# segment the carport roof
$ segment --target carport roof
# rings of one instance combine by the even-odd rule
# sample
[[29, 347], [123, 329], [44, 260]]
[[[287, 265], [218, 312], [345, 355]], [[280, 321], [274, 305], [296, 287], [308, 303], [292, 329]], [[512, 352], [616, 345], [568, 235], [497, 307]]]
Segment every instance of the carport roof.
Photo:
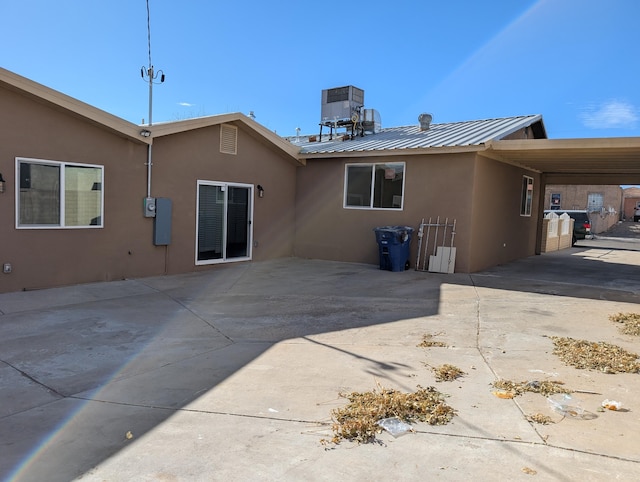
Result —
[[514, 140], [493, 140], [486, 143], [486, 149], [478, 153], [483, 156], [522, 167], [546, 175], [547, 183], [568, 184], [594, 183], [599, 184], [633, 184], [640, 183], [640, 137], [615, 138], [554, 139]]

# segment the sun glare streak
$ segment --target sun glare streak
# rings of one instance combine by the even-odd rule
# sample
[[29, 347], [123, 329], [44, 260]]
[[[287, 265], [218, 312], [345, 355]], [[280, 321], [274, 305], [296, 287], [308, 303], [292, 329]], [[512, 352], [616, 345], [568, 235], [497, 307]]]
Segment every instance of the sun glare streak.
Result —
[[481, 70], [494, 59], [503, 57], [500, 52], [507, 46], [511, 46], [515, 38], [519, 36], [522, 31], [527, 30], [525, 26], [531, 23], [534, 17], [542, 15], [543, 7], [548, 4], [549, 0], [539, 0], [498, 32], [490, 39], [480, 46], [449, 74], [445, 77], [416, 103], [407, 110], [408, 115], [412, 115], [416, 112], [424, 110], [424, 106], [436, 105], [445, 100], [451, 98], [451, 92], [463, 90], [468, 86], [471, 78], [473, 83], [474, 72]]
[[[31, 480], [30, 471], [38, 464], [43, 464], [49, 459], [58, 457], [54, 453], [58, 447], [62, 447], [68, 443], [73, 430], [78, 430], [78, 426], [73, 427], [76, 420], [81, 426], [84, 420], [91, 418], [91, 402], [99, 402], [110, 398], [100, 395], [111, 387], [112, 383], [135, 377], [156, 369], [156, 365], [152, 363], [157, 353], [161, 353], [167, 348], [162, 346], [166, 331], [173, 330], [173, 319], [184, 315], [184, 309], [180, 304], [175, 304], [172, 313], [167, 316], [166, 320], [159, 324], [155, 333], [130, 356], [122, 360], [120, 367], [114, 367], [114, 372], [96, 387], [84, 390], [80, 393], [70, 395], [60, 400], [68, 400], [78, 405], [52, 427], [16, 465], [9, 473], [8, 481], [17, 482], [23, 480]], [[195, 299], [209, 295], [213, 289], [209, 284], [216, 283], [217, 278], [213, 278], [209, 283], [203, 283], [199, 285], [199, 290], [194, 292]], [[180, 362], [181, 358], [170, 360], [171, 364]], [[125, 440], [123, 431], [123, 445]]]

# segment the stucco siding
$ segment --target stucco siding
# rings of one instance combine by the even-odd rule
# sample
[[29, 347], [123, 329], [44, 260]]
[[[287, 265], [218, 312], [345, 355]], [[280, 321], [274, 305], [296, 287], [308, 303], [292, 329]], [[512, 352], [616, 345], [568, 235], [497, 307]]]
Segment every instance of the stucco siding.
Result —
[[[307, 160], [307, 166], [298, 168], [296, 207], [295, 255], [301, 257], [378, 264], [378, 248], [373, 229], [377, 227], [391, 225], [408, 225], [416, 230], [422, 218], [436, 217], [457, 219], [458, 226], [455, 241], [458, 251], [456, 270], [465, 272], [469, 267], [468, 252], [470, 213], [470, 194], [468, 189], [473, 177], [473, 154], [456, 155], [435, 155], [361, 158], [357, 160], [337, 159]], [[368, 163], [385, 162], [406, 162], [403, 210], [347, 209], [343, 208], [345, 164], [356, 162]], [[411, 245], [411, 262], [413, 267], [417, 251], [417, 239], [415, 233]]]
[[[472, 223], [470, 243], [470, 271], [474, 272], [535, 254], [535, 236], [538, 218], [537, 209], [540, 192], [540, 180], [537, 174], [523, 169], [478, 156], [472, 190]], [[520, 202], [522, 187], [522, 180], [524, 175], [534, 178], [534, 185], [531, 216], [521, 216], [520, 211]]]
[[[163, 269], [163, 253], [156, 253], [145, 246], [145, 241], [151, 238], [152, 226], [150, 222], [141, 222], [141, 203], [146, 183], [146, 147], [79, 118], [11, 91], [0, 88], [0, 170], [6, 181], [6, 192], [1, 195], [0, 214], [2, 225], [0, 232], [0, 263], [11, 263], [12, 274], [0, 274], [0, 291], [12, 291], [87, 282], [119, 279], [144, 274], [161, 274]], [[96, 229], [83, 228], [79, 229], [16, 229], [16, 157], [104, 166], [104, 227]]]
[[236, 155], [220, 153], [220, 125], [176, 134], [154, 140], [153, 153], [153, 178], [152, 195], [156, 197], [167, 197], [173, 201], [172, 242], [168, 249], [169, 253], [167, 269], [168, 274], [205, 269], [209, 267], [195, 265], [197, 180], [260, 185], [264, 188], [264, 197], [260, 198], [254, 189], [253, 241], [252, 260], [262, 260], [293, 255], [293, 236], [296, 166], [271, 150], [267, 149], [253, 137], [238, 128], [238, 150]]
[[[0, 275], [0, 293], [90, 282], [188, 272], [212, 268], [216, 265], [196, 266], [195, 256], [197, 180], [201, 180], [260, 185], [264, 188], [264, 197], [254, 199], [252, 253], [253, 261], [293, 255], [295, 185], [296, 165], [287, 155], [268, 145], [242, 125], [238, 128], [237, 155], [221, 154], [220, 149], [219, 124], [153, 139], [151, 197], [170, 198], [173, 204], [171, 242], [168, 246], [154, 246], [154, 219], [143, 217], [143, 200], [147, 194], [147, 147], [143, 142], [114, 131], [79, 115], [7, 89], [0, 88], [0, 170], [6, 182], [6, 191], [0, 196], [0, 264], [11, 263], [12, 273]], [[21, 229], [16, 228], [16, 168], [16, 157], [41, 160], [102, 166], [104, 175], [103, 189], [104, 195], [103, 227], [65, 228], [56, 227]]]

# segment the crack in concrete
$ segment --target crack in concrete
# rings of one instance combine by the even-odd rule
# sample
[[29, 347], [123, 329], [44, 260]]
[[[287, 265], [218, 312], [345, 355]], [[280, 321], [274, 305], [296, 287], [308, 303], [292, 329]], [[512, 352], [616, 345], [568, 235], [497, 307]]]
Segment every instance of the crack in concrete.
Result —
[[44, 388], [48, 391], [62, 398], [66, 398], [66, 396], [62, 394], [55, 389], [41, 382], [34, 377], [30, 375], [24, 371], [10, 363], [4, 360], [0, 360], [0, 362], [4, 363], [11, 368], [16, 371], [22, 376], [34, 383]]

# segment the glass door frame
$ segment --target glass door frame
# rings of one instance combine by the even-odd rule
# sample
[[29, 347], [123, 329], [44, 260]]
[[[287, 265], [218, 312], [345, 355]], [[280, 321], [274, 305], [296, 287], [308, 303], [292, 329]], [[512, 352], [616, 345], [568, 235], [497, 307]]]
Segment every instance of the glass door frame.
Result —
[[[196, 265], [205, 265], [244, 261], [252, 260], [253, 234], [254, 191], [254, 185], [250, 184], [216, 181], [198, 180], [196, 189], [195, 238], [195, 251], [194, 256]], [[221, 258], [201, 260], [198, 259], [200, 220], [200, 192], [201, 186], [212, 186], [222, 188], [224, 195], [224, 207], [223, 211], [224, 217], [222, 229], [222, 246], [223, 250]], [[227, 243], [228, 223], [229, 201], [228, 197], [229, 187], [236, 187], [248, 189], [247, 218], [247, 255], [227, 258]]]

